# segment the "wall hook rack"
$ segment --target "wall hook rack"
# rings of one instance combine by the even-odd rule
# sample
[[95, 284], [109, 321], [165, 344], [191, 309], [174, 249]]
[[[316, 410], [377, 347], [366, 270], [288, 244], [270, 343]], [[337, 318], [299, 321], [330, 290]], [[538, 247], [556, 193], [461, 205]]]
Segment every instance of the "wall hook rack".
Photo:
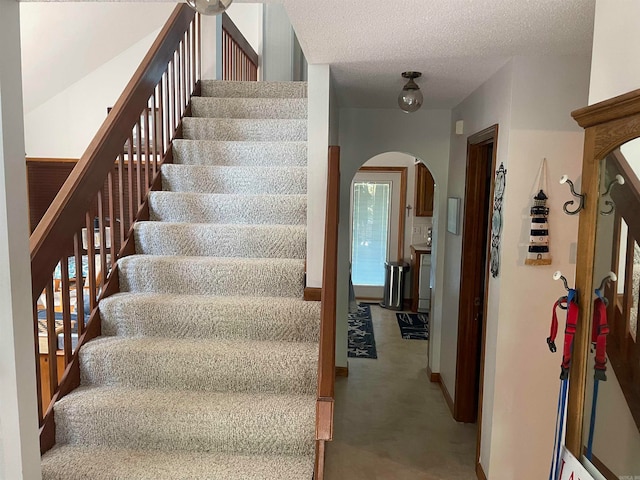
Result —
[[[609, 196], [614, 186], [619, 185], [624, 185], [625, 181], [623, 177], [619, 173], [609, 184], [605, 192], [600, 196], [603, 197]], [[602, 215], [611, 215], [615, 209], [615, 205], [613, 201], [609, 200], [605, 200], [604, 204], [610, 208], [607, 210], [603, 210], [599, 213]]]
[[570, 289], [568, 285], [568, 282], [566, 278], [562, 273], [561, 271], [556, 271], [553, 275], [553, 279], [556, 280], [562, 280], [562, 281], [564, 285], [564, 287], [568, 292]]
[[611, 271], [603, 278], [598, 289], [599, 292], [602, 293], [604, 289], [609, 282], [616, 282], [617, 280], [617, 275], [613, 272]]
[[[553, 275], [553, 280], [559, 280], [561, 279], [567, 292], [570, 290], [567, 279], [562, 275], [561, 271], [556, 271]], [[564, 295], [559, 298], [557, 303], [560, 308], [564, 310], [568, 310], [569, 303], [568, 300], [568, 295]]]
[[573, 200], [567, 201], [563, 206], [564, 212], [569, 215], [576, 215], [584, 208], [585, 198], [585, 194], [578, 194], [575, 190], [573, 182], [569, 179], [567, 175], [563, 175], [558, 183], [563, 184], [567, 183], [569, 185], [571, 193], [573, 196], [579, 199], [579, 203], [578, 207], [574, 210], [570, 211], [568, 208], [569, 206], [574, 204], [576, 202]]

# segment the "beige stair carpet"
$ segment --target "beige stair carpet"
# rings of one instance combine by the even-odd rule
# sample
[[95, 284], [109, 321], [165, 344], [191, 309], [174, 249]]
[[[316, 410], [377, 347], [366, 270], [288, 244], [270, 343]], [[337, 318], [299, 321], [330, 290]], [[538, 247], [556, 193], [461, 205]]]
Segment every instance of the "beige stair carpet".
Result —
[[303, 301], [306, 246], [306, 114], [306, 83], [212, 82], [202, 83], [202, 97], [192, 99], [192, 118], [184, 119], [184, 139], [173, 142], [174, 164], [161, 167], [163, 191], [150, 194], [150, 220], [134, 227], [136, 254], [119, 260], [120, 292], [100, 302], [102, 336], [86, 344], [80, 351], [81, 386], [55, 405], [56, 446], [42, 457], [43, 480], [107, 479], [138, 480], [190, 479], [259, 480], [310, 480], [313, 474], [315, 439], [315, 400], [317, 381], [319, 303]]

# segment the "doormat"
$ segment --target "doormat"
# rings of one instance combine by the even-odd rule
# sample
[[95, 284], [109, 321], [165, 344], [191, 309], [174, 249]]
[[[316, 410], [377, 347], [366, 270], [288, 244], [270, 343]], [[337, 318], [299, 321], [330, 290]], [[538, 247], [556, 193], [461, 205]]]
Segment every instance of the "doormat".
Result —
[[356, 313], [348, 313], [348, 357], [355, 358], [360, 358], [377, 359], [377, 354], [372, 320], [371, 317], [370, 305], [364, 304], [359, 304]]
[[417, 314], [415, 313], [396, 313], [398, 324], [400, 328], [402, 338], [406, 339], [429, 340], [429, 313], [423, 313]]

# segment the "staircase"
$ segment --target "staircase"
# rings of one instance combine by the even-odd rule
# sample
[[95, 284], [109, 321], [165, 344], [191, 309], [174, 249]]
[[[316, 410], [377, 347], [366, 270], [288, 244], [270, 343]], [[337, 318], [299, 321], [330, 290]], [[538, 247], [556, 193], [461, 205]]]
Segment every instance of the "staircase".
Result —
[[223, 479], [228, 480], [311, 479], [314, 469], [320, 303], [303, 301], [306, 246], [306, 83], [219, 82], [202, 81], [202, 96], [191, 98], [191, 117], [183, 119], [181, 139], [173, 140], [173, 164], [162, 165], [162, 190], [149, 193], [149, 221], [135, 223], [135, 254], [118, 260], [120, 292], [100, 301], [102, 335], [80, 348], [80, 387], [55, 403], [56, 446], [42, 457], [43, 479]]

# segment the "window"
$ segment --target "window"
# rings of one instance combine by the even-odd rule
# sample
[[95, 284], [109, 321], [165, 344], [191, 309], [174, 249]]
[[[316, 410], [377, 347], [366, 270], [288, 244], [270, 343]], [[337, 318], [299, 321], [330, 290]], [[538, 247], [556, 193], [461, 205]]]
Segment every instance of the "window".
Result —
[[353, 203], [352, 248], [351, 256], [352, 262], [352, 279], [354, 285], [373, 286], [384, 286], [384, 265], [388, 254], [391, 194], [391, 182], [381, 181], [355, 181], [353, 185]]

